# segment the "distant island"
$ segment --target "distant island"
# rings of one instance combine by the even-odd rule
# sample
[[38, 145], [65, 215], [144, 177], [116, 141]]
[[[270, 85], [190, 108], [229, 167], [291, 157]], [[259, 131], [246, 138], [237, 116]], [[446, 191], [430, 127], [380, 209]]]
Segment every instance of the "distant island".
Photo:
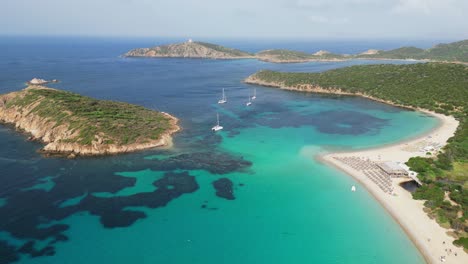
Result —
[[[329, 155], [327, 162], [344, 170], [354, 176], [370, 189], [389, 211], [396, 216], [400, 223], [409, 223], [406, 229], [409, 233], [416, 232], [419, 236], [416, 240], [416, 244], [424, 244], [423, 249], [435, 247], [427, 242], [427, 238], [422, 237], [431, 224], [415, 227], [403, 212], [410, 212], [419, 205], [409, 206], [411, 200], [404, 203], [410, 210], [404, 211], [403, 205], [396, 206], [394, 198], [381, 192], [373, 192], [374, 185], [368, 183], [368, 176], [340, 162], [360, 156], [355, 162], [364, 162], [364, 158], [374, 157], [376, 161], [388, 156], [401, 158], [417, 176], [423, 185], [413, 193], [413, 199], [424, 200], [425, 212], [442, 226], [446, 228], [439, 232], [427, 233], [432, 235], [439, 234], [446, 241], [454, 240], [445, 236], [448, 229], [456, 239], [453, 244], [464, 247], [468, 253], [468, 105], [468, 66], [460, 64], [430, 62], [404, 65], [385, 64], [381, 65], [361, 65], [331, 70], [320, 73], [290, 73], [265, 70], [257, 72], [245, 79], [246, 83], [297, 91], [330, 94], [359, 96], [394, 105], [424, 111], [438, 117], [442, 124], [438, 130], [425, 137], [395, 146], [384, 147], [374, 151], [368, 150]], [[431, 152], [432, 148], [422, 153], [409, 151], [409, 142], [415, 146], [431, 144], [444, 147]], [[430, 220], [423, 215], [417, 219], [425, 222]], [[423, 210], [413, 210], [418, 215]], [[427, 143], [432, 141], [438, 143]]]
[[153, 111], [140, 106], [114, 101], [99, 100], [66, 91], [59, 90], [37, 85], [32, 85], [20, 91], [0, 95], [0, 122], [12, 124], [17, 128], [31, 134], [30, 140], [39, 140], [46, 144], [41, 151], [47, 154], [56, 154], [65, 155], [71, 158], [80, 155], [101, 155], [123, 153], [156, 147], [166, 146], [171, 143], [171, 135], [179, 130], [177, 123], [178, 119], [166, 113]]
[[340, 61], [354, 59], [380, 59], [385, 60], [389, 59], [404, 60], [418, 60], [444, 62], [463, 63], [468, 63], [468, 40], [459, 41], [447, 44], [439, 44], [429, 49], [422, 49], [414, 47], [404, 47], [387, 51], [371, 49], [358, 54], [337, 54], [322, 50], [316, 52], [312, 54], [304, 52], [281, 49], [274, 49], [261, 51], [254, 54], [247, 52], [218, 45], [202, 42], [195, 42], [191, 40], [183, 43], [158, 46], [150, 48], [140, 48], [129, 51], [124, 56], [129, 57], [192, 58], [221, 59], [256, 59], [267, 62], [278, 63], [296, 63], [316, 61]]
[[202, 42], [195, 42], [191, 40], [183, 43], [166, 45], [149, 48], [140, 48], [129, 51], [124, 55], [127, 57], [164, 57], [169, 58], [171, 57], [190, 58], [225, 59], [236, 59], [255, 58], [253, 54], [235, 49], [228, 48], [218, 45]]

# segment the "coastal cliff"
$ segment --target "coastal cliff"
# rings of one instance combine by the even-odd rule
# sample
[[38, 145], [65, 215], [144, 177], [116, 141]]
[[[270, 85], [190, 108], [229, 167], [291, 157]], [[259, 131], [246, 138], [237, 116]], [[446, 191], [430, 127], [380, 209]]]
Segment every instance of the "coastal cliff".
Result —
[[127, 57], [164, 57], [199, 58], [222, 59], [230, 59], [251, 58], [255, 57], [252, 54], [235, 49], [228, 48], [218, 45], [208, 43], [187, 41], [183, 43], [173, 44], [148, 48], [140, 48], [129, 51], [124, 55]]
[[156, 112], [139, 106], [118, 102], [99, 100], [69, 92], [53, 89], [43, 86], [30, 86], [20, 91], [0, 95], [0, 122], [14, 125], [17, 129], [30, 134], [30, 139], [40, 141], [46, 144], [40, 151], [47, 154], [59, 154], [71, 157], [78, 155], [102, 155], [124, 153], [156, 147], [168, 146], [171, 142], [171, 135], [179, 130], [178, 119], [166, 113]]

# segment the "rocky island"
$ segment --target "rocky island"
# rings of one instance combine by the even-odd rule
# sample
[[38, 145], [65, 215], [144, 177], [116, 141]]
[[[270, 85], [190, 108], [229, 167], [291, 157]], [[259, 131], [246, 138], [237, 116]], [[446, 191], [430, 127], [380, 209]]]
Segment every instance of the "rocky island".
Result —
[[42, 141], [46, 144], [41, 151], [46, 154], [57, 154], [72, 157], [79, 155], [100, 155], [124, 153], [156, 147], [171, 145], [171, 135], [179, 130], [178, 119], [166, 113], [153, 111], [140, 106], [114, 101], [99, 100], [66, 91], [59, 90], [37, 85], [31, 85], [23, 90], [0, 95], [0, 122], [13, 125], [18, 129], [30, 134], [30, 139]]
[[448, 62], [466, 64], [468, 63], [468, 40], [459, 41], [447, 44], [439, 44], [429, 49], [422, 49], [414, 47], [403, 47], [391, 50], [380, 50], [372, 49], [356, 54], [337, 54], [322, 50], [312, 53], [282, 49], [273, 49], [260, 51], [255, 54], [214, 44], [189, 40], [183, 43], [166, 45], [149, 48], [140, 48], [129, 51], [123, 56], [130, 57], [150, 57], [195, 58], [218, 59], [256, 59], [267, 62], [276, 63], [299, 63], [317, 61], [341, 61], [353, 59], [398, 60], [416, 60], [440, 62]]
[[246, 52], [209, 43], [201, 42], [195, 42], [189, 39], [189, 41], [182, 43], [159, 46], [148, 48], [140, 48], [134, 49], [126, 53], [124, 56], [129, 57], [158, 57], [165, 58], [163, 57], [172, 58], [198, 58], [221, 59], [237, 59], [254, 58], [254, 55]]

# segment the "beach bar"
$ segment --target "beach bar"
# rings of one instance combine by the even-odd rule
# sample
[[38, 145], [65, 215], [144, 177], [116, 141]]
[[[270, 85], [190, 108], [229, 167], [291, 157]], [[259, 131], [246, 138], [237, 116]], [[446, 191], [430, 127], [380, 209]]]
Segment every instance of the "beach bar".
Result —
[[389, 162], [385, 162], [377, 163], [377, 166], [386, 173], [390, 176], [395, 177], [409, 176], [408, 175], [408, 171], [406, 170], [397, 163], [396, 162], [388, 161]]

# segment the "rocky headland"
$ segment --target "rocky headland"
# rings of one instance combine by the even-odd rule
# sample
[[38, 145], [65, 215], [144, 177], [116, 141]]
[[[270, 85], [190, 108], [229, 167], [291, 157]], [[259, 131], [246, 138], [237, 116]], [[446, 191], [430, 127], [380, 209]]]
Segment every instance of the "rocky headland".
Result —
[[46, 154], [63, 155], [70, 157], [96, 155], [106, 155], [131, 152], [150, 148], [167, 146], [171, 144], [171, 135], [179, 130], [178, 119], [164, 112], [158, 112], [135, 105], [119, 102], [99, 100], [73, 93], [41, 86], [30, 86], [22, 90], [0, 95], [0, 122], [13, 125], [19, 130], [30, 134], [29, 140], [42, 141], [45, 145], [40, 151]]

